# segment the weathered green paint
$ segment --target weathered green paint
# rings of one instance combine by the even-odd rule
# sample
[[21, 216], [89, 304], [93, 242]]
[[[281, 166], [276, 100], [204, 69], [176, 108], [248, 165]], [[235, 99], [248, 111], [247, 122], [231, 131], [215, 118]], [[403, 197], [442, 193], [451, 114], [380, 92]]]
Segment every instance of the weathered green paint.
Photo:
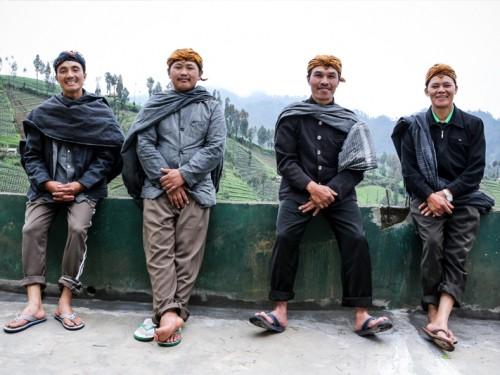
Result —
[[[204, 263], [197, 282], [195, 298], [199, 300], [225, 302], [261, 302], [267, 300], [269, 261], [273, 247], [277, 204], [242, 204], [220, 203], [212, 210]], [[87, 261], [82, 281], [89, 290], [95, 289], [95, 295], [104, 298], [148, 298], [150, 288], [142, 245], [141, 209], [131, 199], [107, 199], [98, 206], [93, 225], [89, 233]], [[419, 241], [414, 232], [414, 227], [408, 219], [385, 229], [381, 229], [380, 209], [361, 208], [372, 258], [374, 298], [377, 304], [389, 307], [418, 306], [420, 295], [419, 266], [421, 249]], [[296, 285], [296, 301], [319, 307], [338, 305], [342, 291], [340, 280], [340, 259], [336, 243], [329, 228], [322, 218], [315, 218], [308, 227], [301, 248], [300, 264]], [[500, 212], [492, 212], [482, 218], [478, 240], [470, 255], [468, 268], [470, 272], [465, 300], [467, 305], [487, 309], [500, 308], [500, 290], [497, 286], [497, 277], [500, 273]], [[0, 280], [18, 280], [22, 278], [21, 257], [21, 233], [26, 199], [19, 195], [0, 194]], [[50, 233], [48, 256], [48, 281], [55, 284], [59, 275], [61, 257], [66, 235], [64, 215], [59, 215]]]

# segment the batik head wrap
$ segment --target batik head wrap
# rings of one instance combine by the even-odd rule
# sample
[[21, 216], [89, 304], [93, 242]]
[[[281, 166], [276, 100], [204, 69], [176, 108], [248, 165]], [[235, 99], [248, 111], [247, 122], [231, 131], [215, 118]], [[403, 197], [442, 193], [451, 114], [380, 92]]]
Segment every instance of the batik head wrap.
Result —
[[185, 48], [183, 49], [177, 49], [171, 54], [167, 60], [167, 66], [169, 71], [172, 64], [177, 61], [190, 61], [195, 62], [198, 67], [200, 71], [200, 76], [203, 71], [203, 61], [201, 56], [197, 52], [190, 48]]
[[425, 86], [427, 87], [427, 86], [432, 78], [436, 76], [440, 76], [445, 75], [449, 77], [454, 81], [454, 82], [456, 86], [456, 78], [457, 78], [456, 74], [454, 70], [451, 66], [444, 64], [435, 64], [427, 71], [426, 76]]
[[345, 78], [341, 77], [342, 69], [342, 63], [340, 59], [332, 55], [316, 55], [313, 59], [309, 61], [307, 69], [308, 77], [309, 77], [313, 69], [319, 66], [332, 67], [338, 72], [340, 82], [345, 82]]
[[86, 70], [86, 63], [84, 58], [82, 54], [76, 51], [62, 51], [54, 61], [53, 65], [54, 69], [54, 72], [57, 73], [57, 69], [59, 65], [66, 61], [74, 61], [79, 63], [82, 67], [84, 74]]

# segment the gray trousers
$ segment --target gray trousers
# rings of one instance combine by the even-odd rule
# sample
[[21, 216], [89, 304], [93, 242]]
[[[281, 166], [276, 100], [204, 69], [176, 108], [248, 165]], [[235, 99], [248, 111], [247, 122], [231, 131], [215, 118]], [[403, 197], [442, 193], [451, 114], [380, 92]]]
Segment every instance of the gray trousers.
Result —
[[145, 255], [153, 293], [153, 320], [157, 325], [161, 317], [167, 310], [176, 310], [181, 318], [186, 321], [189, 317], [188, 302], [202, 263], [208, 226], [210, 209], [202, 208], [191, 198], [189, 204], [180, 210], [171, 205], [166, 195], [164, 194], [155, 199], [144, 199], [143, 220], [143, 240]]
[[474, 245], [480, 221], [480, 215], [477, 208], [470, 206], [459, 206], [454, 209], [452, 215], [445, 215], [437, 218], [422, 215], [417, 207], [421, 202], [412, 198], [411, 205], [411, 214], [423, 244], [421, 264], [421, 272], [423, 292], [422, 306], [426, 311], [429, 304], [438, 306], [441, 293], [445, 292], [453, 297], [455, 301], [455, 307], [459, 307], [463, 299], [467, 275], [465, 267], [467, 255]]
[[58, 211], [62, 209], [67, 209], [68, 234], [62, 261], [62, 275], [58, 281], [59, 285], [66, 287], [77, 293], [81, 291], [81, 283], [79, 279], [83, 271], [87, 248], [86, 243], [88, 230], [92, 224], [91, 220], [94, 213], [96, 203], [92, 201], [86, 201], [79, 203], [61, 203], [47, 202], [42, 199], [38, 199], [27, 203], [25, 214], [25, 221], [22, 231], [22, 260], [24, 277], [22, 281], [23, 286], [39, 284], [44, 288], [46, 284], [46, 257], [49, 228]]

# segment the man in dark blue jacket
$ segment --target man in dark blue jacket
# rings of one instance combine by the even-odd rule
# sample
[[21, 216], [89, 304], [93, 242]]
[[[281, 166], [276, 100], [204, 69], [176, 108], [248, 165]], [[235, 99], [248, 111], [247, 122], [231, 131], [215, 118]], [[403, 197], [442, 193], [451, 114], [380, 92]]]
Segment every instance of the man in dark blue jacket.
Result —
[[73, 292], [79, 292], [81, 288], [80, 277], [83, 271], [87, 251], [86, 240], [97, 201], [107, 195], [107, 183], [120, 171], [121, 161], [119, 152], [123, 141], [122, 132], [105, 98], [86, 93], [83, 88], [86, 67], [84, 57], [78, 52], [68, 51], [60, 54], [54, 62], [54, 70], [63, 94], [51, 97], [33, 110], [23, 123], [26, 139], [22, 146], [22, 162], [31, 184], [27, 195], [28, 199], [23, 229], [22, 254], [24, 277], [21, 284], [27, 288], [28, 303], [25, 309], [13, 320], [3, 326], [6, 333], [15, 333], [47, 320], [41, 299], [41, 292], [46, 284], [45, 269], [48, 231], [54, 217], [61, 208], [67, 210], [68, 234], [62, 262], [62, 274], [58, 281], [62, 292], [54, 316], [67, 330], [77, 330], [84, 327], [84, 322], [73, 310], [71, 306]]
[[422, 329], [436, 345], [445, 350], [452, 351], [457, 340], [447, 324], [453, 307], [461, 304], [463, 297], [467, 275], [465, 267], [467, 256], [474, 243], [479, 225], [480, 212], [488, 211], [494, 203], [493, 199], [478, 190], [483, 175], [485, 164], [485, 145], [484, 128], [482, 120], [461, 110], [454, 105], [454, 97], [457, 92], [456, 73], [451, 67], [445, 64], [436, 64], [427, 71], [425, 86], [425, 93], [430, 98], [431, 106], [428, 110], [409, 117], [400, 118], [395, 128], [392, 137], [402, 164], [402, 172], [407, 190], [411, 197], [411, 214], [423, 244], [421, 267], [423, 292], [422, 306], [428, 315], [428, 324]]

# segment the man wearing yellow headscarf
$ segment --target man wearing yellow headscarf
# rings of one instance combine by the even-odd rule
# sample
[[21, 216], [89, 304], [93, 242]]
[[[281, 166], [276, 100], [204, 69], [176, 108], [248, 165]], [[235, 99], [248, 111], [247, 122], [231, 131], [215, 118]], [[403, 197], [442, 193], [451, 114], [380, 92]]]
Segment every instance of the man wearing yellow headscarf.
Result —
[[386, 317], [375, 318], [369, 315], [368, 309], [372, 304], [371, 265], [369, 251], [356, 198], [355, 187], [363, 178], [364, 171], [376, 168], [376, 159], [367, 125], [359, 121], [355, 113], [336, 104], [333, 97], [340, 82], [344, 82], [341, 59], [331, 55], [318, 55], [308, 62], [307, 79], [311, 92], [309, 99], [287, 106], [276, 120], [275, 147], [278, 171], [282, 178], [279, 194], [280, 203], [277, 220], [277, 235], [271, 262], [271, 289], [268, 298], [274, 302], [274, 310], [268, 313], [260, 312], [250, 318], [251, 323], [272, 332], [284, 332], [288, 322], [288, 301], [294, 298], [293, 290], [299, 255], [299, 245], [307, 225], [315, 214], [321, 213], [329, 223], [335, 234], [341, 255], [341, 264], [343, 291], [342, 305], [355, 308], [354, 331], [363, 337], [391, 329], [393, 323]]
[[145, 255], [153, 293], [153, 317], [144, 321], [134, 334], [135, 339], [142, 341], [156, 340], [160, 346], [175, 346], [181, 341], [180, 329], [189, 317], [188, 302], [202, 263], [209, 218], [210, 208], [216, 204], [216, 191], [220, 175], [226, 132], [224, 117], [218, 101], [202, 87], [196, 85], [203, 75], [203, 60], [196, 51], [187, 48], [175, 50], [167, 60], [171, 90], [153, 95], [138, 115], [127, 136], [122, 151], [124, 161], [123, 178], [130, 194], [134, 197], [143, 199], [143, 239]]
[[495, 200], [478, 190], [485, 168], [485, 147], [484, 126], [482, 120], [459, 109], [453, 102], [458, 89], [456, 73], [451, 66], [444, 64], [435, 64], [428, 71], [425, 78], [425, 93], [432, 103], [428, 110], [399, 120], [395, 127], [392, 137], [402, 165], [402, 172], [407, 190], [411, 197], [411, 214], [423, 244], [421, 267], [423, 292], [422, 306], [428, 315], [428, 324], [421, 329], [438, 347], [452, 352], [457, 341], [447, 323], [453, 307], [459, 307], [462, 302], [467, 274], [465, 267], [467, 255], [474, 243], [479, 225], [480, 212], [488, 211], [494, 204]]

